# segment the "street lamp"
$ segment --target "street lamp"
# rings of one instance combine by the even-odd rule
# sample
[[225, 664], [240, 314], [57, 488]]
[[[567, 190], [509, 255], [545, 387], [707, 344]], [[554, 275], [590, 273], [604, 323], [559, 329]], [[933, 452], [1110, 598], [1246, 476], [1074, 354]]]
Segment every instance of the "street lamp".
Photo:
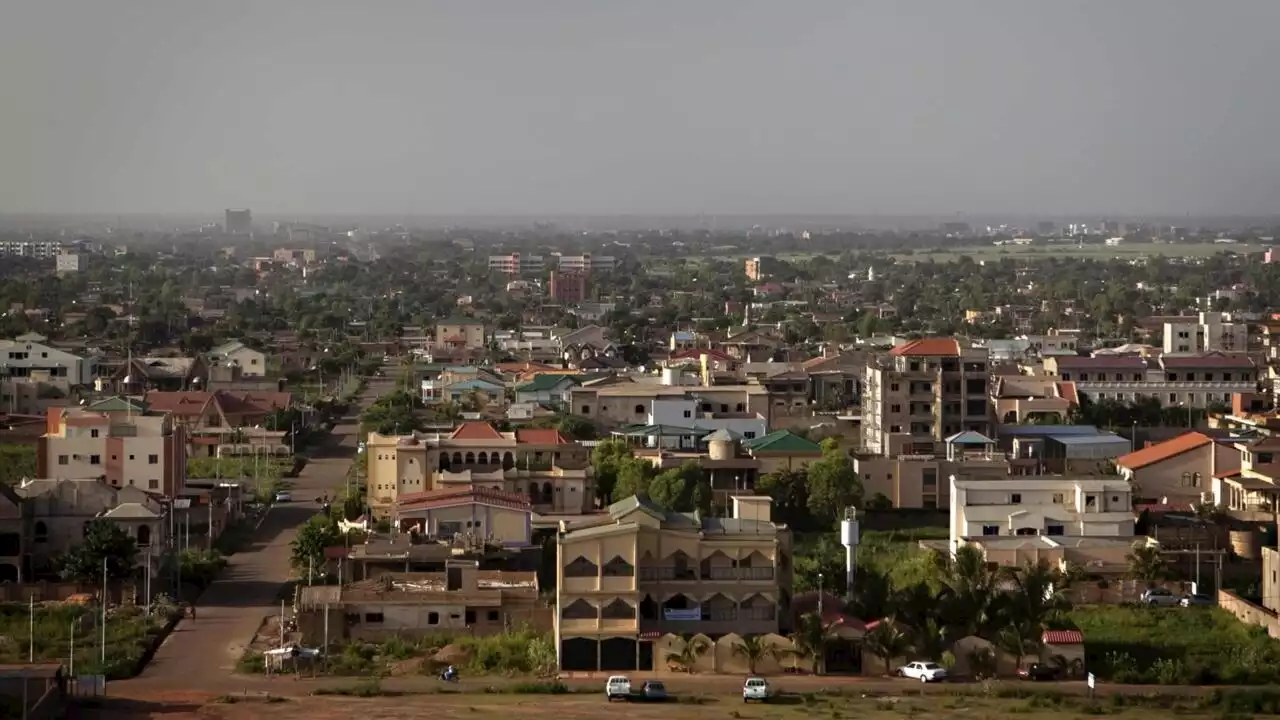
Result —
[[824, 592], [823, 588], [824, 582], [824, 574], [820, 572], [818, 575], [818, 614], [820, 623], [823, 617], [823, 596]]

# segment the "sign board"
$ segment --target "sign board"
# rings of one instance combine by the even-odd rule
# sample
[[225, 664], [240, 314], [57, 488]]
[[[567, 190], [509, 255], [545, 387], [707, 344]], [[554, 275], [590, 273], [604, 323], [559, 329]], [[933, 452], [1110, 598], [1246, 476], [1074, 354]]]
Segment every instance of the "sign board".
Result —
[[701, 608], [684, 609], [670, 608], [664, 608], [664, 619], [668, 621], [699, 621], [703, 618]]
[[1089, 689], [1094, 689], [1096, 685], [1096, 680], [1094, 674], [1090, 672], [1087, 676], [1087, 684]]

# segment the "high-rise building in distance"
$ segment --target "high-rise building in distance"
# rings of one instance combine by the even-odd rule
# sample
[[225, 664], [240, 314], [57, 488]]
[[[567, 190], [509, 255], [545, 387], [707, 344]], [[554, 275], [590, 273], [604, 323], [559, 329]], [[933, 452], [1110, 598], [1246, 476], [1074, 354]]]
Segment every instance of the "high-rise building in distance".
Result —
[[247, 209], [225, 209], [224, 231], [228, 234], [248, 235], [252, 233], [252, 217], [251, 210]]

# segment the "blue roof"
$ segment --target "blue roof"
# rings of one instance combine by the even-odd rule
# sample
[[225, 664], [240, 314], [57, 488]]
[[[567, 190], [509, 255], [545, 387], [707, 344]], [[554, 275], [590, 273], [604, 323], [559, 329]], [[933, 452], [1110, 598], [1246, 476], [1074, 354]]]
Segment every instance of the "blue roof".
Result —
[[1131, 441], [1113, 433], [1108, 432], [1092, 435], [1074, 435], [1052, 436], [1049, 438], [1063, 445], [1115, 444], [1122, 444], [1129, 446]]
[[1095, 436], [1104, 433], [1095, 426], [1083, 425], [1041, 425], [1001, 424], [998, 429], [998, 434], [1004, 436], [1043, 437], [1076, 436]]

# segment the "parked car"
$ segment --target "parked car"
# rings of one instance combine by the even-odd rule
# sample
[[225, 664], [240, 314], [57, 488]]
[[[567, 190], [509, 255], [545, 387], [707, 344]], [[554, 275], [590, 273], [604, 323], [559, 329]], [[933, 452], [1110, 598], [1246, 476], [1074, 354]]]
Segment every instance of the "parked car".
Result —
[[641, 691], [635, 699], [637, 699], [648, 702], [662, 702], [668, 700], [669, 697], [664, 684], [659, 681], [645, 681], [642, 686]]
[[1044, 663], [1031, 663], [1030, 665], [1017, 671], [1018, 677], [1025, 680], [1040, 681], [1049, 681], [1057, 679], [1060, 673], [1058, 668]]
[[1201, 594], [1185, 594], [1179, 600], [1180, 607], [1203, 606], [1214, 605], [1215, 603], [1211, 597]]
[[899, 668], [898, 672], [899, 676], [918, 680], [924, 683], [933, 682], [939, 682], [945, 680], [947, 674], [945, 669], [936, 663], [924, 661], [916, 661]]
[[292, 497], [290, 492], [286, 491], [280, 491], [275, 494], [274, 501], [277, 503], [285, 503], [292, 502]]
[[608, 701], [612, 701], [616, 699], [629, 699], [631, 692], [631, 683], [628, 677], [624, 676], [610, 676], [606, 683], [606, 696]]
[[1180, 605], [1180, 597], [1176, 595], [1171, 591], [1163, 588], [1153, 588], [1144, 592], [1139, 599], [1141, 603], [1154, 606], [1161, 606], [1170, 607]]
[[751, 677], [746, 679], [743, 688], [743, 703], [752, 701], [763, 702], [768, 702], [771, 698], [773, 693], [772, 689], [765, 678]]

